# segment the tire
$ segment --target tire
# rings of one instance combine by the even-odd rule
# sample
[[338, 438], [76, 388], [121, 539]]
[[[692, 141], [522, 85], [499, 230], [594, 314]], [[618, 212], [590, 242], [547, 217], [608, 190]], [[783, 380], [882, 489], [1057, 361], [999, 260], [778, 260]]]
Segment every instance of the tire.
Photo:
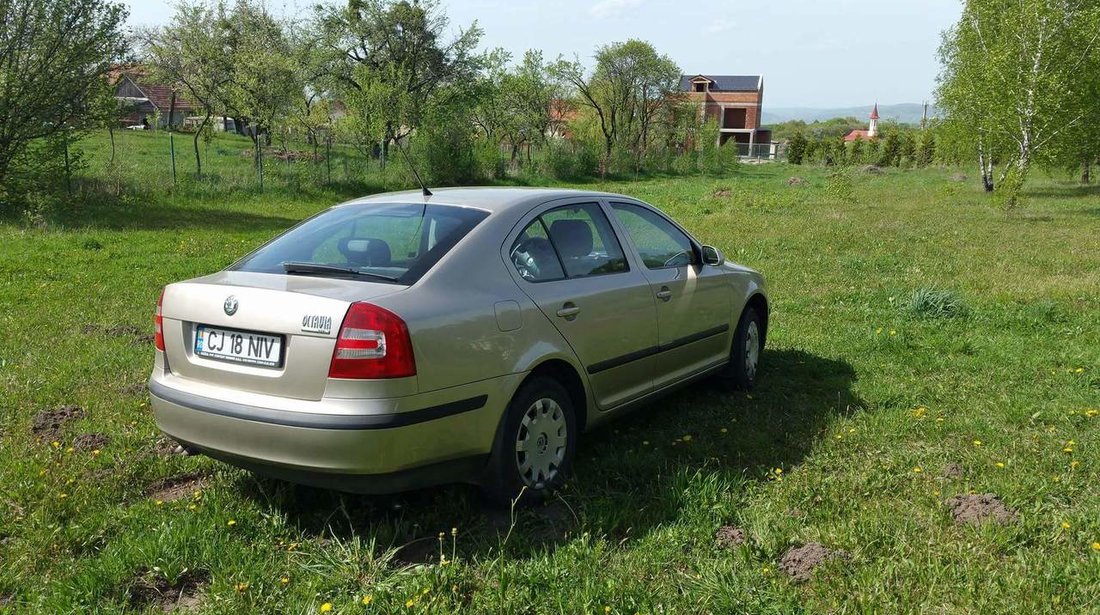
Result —
[[730, 360], [720, 377], [723, 384], [728, 390], [743, 391], [751, 390], [756, 384], [763, 348], [765, 331], [762, 318], [753, 307], [748, 307], [742, 315], [736, 329], [730, 355]]
[[572, 400], [564, 387], [552, 378], [537, 376], [524, 383], [508, 405], [490, 459], [486, 477], [482, 482], [482, 491], [490, 503], [507, 508], [516, 502], [527, 504], [543, 501], [563, 484], [565, 476], [569, 473], [575, 453], [578, 432]]

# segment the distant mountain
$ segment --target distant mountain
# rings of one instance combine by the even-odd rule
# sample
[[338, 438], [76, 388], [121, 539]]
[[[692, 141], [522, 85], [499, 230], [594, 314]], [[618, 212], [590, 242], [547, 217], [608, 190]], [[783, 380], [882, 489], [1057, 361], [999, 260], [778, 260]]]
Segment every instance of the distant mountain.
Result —
[[[795, 120], [801, 120], [806, 122], [821, 121], [836, 118], [854, 117], [860, 119], [867, 119], [871, 113], [872, 105], [843, 108], [769, 108], [765, 106], [762, 119], [765, 126]], [[903, 123], [920, 124], [923, 112], [923, 106], [918, 103], [904, 103], [889, 105], [879, 104], [879, 112], [882, 120], [892, 120]], [[935, 106], [929, 105], [929, 117], [934, 117], [936, 113]]]

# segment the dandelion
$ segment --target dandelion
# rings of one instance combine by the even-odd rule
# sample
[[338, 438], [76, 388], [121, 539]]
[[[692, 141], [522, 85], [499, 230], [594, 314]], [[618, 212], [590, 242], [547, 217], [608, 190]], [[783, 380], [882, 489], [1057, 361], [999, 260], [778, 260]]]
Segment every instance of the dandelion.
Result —
[[91, 452], [92, 455], [98, 457], [101, 453], [102, 452], [98, 449], [93, 449]]
[[51, 442], [51, 446], [54, 448], [59, 448], [60, 446], [60, 442], [55, 440]]
[[288, 585], [290, 583], [290, 579], [288, 576], [284, 576], [280, 578], [280, 584], [284, 586]]
[[1071, 528], [1071, 524], [1067, 521], [1063, 521], [1061, 524], [1062, 529], [1069, 529]]
[[884, 329], [880, 327], [876, 329], [876, 335], [881, 334], [883, 330]]
[[1093, 542], [1091, 546], [1091, 548], [1095, 551], [1100, 551], [1100, 542]]
[[189, 504], [187, 508], [188, 510], [193, 511], [197, 510], [197, 505], [193, 504]]
[[982, 441], [978, 439], [974, 439], [972, 442], [973, 446], [978, 447], [982, 446]]
[[333, 605], [330, 603], [326, 602], [321, 605], [319, 610], [323, 613], [331, 612], [333, 609]]
[[430, 587], [426, 587], [422, 590], [421, 594], [423, 595], [427, 595], [430, 591]]
[[682, 436], [682, 441], [685, 442], [689, 442], [692, 440], [692, 436], [690, 434]]
[[60, 493], [58, 497], [61, 499], [64, 499], [68, 497], [68, 494], [63, 492], [61, 493]]
[[995, 465], [996, 467], [1001, 469], [1005, 468], [1005, 464], [1002, 462], [996, 462]]
[[1079, 367], [1074, 370], [1074, 372], [1079, 374], [1084, 372], [1085, 371], [1083, 367]]
[[412, 607], [415, 603], [414, 599], [410, 599], [405, 602], [406, 609], [407, 608], [412, 608]]
[[373, 601], [373, 595], [366, 595], [362, 597], [361, 603], [365, 606], [369, 606]]
[[237, 582], [234, 587], [235, 591], [239, 593], [245, 593], [250, 585], [246, 582]]
[[782, 468], [777, 467], [774, 471], [776, 475], [781, 475], [783, 472]]
[[155, 506], [161, 506], [164, 504], [163, 500], [156, 500], [155, 502]]
[[772, 572], [771, 571], [770, 567], [764, 566], [761, 571], [763, 575], [768, 575]]
[[927, 412], [927, 408], [922, 406], [915, 408], [912, 412], [913, 416], [919, 419], [924, 417]]
[[890, 336], [896, 336], [897, 333], [896, 330], [891, 330], [890, 332]]
[[451, 535], [452, 537], [456, 537], [458, 532], [457, 527], [452, 527], [451, 531]]
[[1094, 409], [1087, 409], [1084, 414], [1089, 418], [1091, 418], [1096, 417], [1099, 413], [1100, 415], [1100, 410]]
[[1070, 464], [1071, 468], [1075, 468], [1079, 466], [1079, 461], [1077, 460], [1072, 460]]
[[611, 611], [611, 607], [609, 606], [605, 606], [604, 609], [604, 613], [610, 613]]
[[75, 449], [73, 447], [69, 447], [65, 449], [65, 453], [68, 454], [72, 453]]
[[915, 473], [922, 473], [923, 471], [923, 469], [919, 466], [915, 466], [912, 471]]

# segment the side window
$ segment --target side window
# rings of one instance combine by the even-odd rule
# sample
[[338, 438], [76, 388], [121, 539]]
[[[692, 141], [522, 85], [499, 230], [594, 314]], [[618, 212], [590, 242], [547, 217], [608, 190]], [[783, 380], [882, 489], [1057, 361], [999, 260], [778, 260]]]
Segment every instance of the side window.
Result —
[[612, 203], [611, 206], [637, 248], [643, 262], [648, 269], [657, 269], [686, 266], [695, 263], [696, 258], [692, 242], [684, 233], [662, 216], [647, 208], [627, 203]]
[[558, 208], [543, 214], [541, 218], [568, 277], [572, 278], [622, 272], [629, 270], [625, 257], [607, 218], [597, 203], [585, 203]]
[[550, 241], [546, 228], [541, 219], [537, 219], [526, 227], [516, 240], [510, 251], [510, 256], [514, 266], [524, 279], [533, 282], [559, 280], [565, 277], [560, 261]]

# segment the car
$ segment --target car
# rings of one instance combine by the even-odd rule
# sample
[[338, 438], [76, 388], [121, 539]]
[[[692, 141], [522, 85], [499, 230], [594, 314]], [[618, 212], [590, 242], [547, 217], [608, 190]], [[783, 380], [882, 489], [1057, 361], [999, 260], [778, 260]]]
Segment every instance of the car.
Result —
[[155, 308], [155, 362], [148, 386], [158, 428], [189, 450], [265, 475], [293, 482], [358, 493], [381, 494], [453, 482], [474, 482], [494, 502], [538, 501], [554, 491], [568, 475], [581, 433], [676, 389], [710, 376], [735, 389], [754, 386], [768, 329], [769, 305], [762, 274], [726, 261], [720, 249], [703, 244], [655, 206], [620, 194], [538, 188], [452, 188], [376, 195], [337, 205], [305, 220], [218, 273], [165, 286]]

